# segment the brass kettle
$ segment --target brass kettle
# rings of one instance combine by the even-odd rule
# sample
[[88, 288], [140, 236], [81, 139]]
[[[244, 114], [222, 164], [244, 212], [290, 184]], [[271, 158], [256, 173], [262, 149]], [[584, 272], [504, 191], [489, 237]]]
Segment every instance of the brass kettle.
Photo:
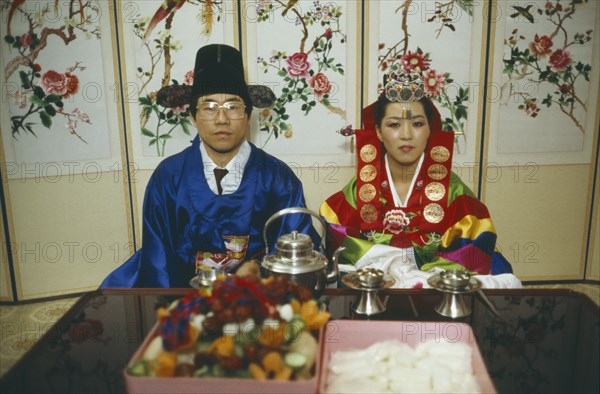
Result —
[[340, 246], [335, 252], [330, 263], [325, 255], [313, 249], [314, 245], [310, 236], [296, 231], [280, 236], [275, 246], [275, 254], [269, 254], [267, 235], [268, 228], [274, 221], [287, 214], [299, 213], [312, 215], [318, 219], [322, 227], [320, 251], [325, 251], [326, 224], [318, 214], [306, 208], [294, 207], [280, 210], [274, 214], [267, 220], [263, 232], [263, 236], [266, 247], [266, 254], [261, 265], [261, 269], [264, 276], [275, 275], [286, 275], [295, 283], [312, 290], [315, 296], [321, 295], [327, 284], [335, 281], [339, 278], [338, 256], [345, 248]]

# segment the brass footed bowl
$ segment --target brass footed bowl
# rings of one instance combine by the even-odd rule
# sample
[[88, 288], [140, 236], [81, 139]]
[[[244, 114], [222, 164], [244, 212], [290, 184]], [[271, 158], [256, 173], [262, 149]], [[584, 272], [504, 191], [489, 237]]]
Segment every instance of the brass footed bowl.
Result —
[[378, 288], [382, 284], [384, 277], [384, 272], [381, 270], [373, 268], [361, 268], [356, 273], [357, 277], [361, 286], [365, 288]]
[[471, 275], [467, 272], [462, 270], [455, 269], [451, 269], [440, 273], [440, 280], [443, 286], [448, 289], [460, 291], [466, 289], [469, 285], [471, 279]]

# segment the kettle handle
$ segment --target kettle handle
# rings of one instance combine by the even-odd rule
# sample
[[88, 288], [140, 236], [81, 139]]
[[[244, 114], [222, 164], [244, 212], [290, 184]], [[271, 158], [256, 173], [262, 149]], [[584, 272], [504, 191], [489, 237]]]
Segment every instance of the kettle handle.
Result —
[[265, 254], [268, 255], [268, 248], [267, 231], [270, 224], [277, 219], [285, 215], [289, 214], [298, 213], [302, 213], [310, 215], [316, 217], [322, 225], [321, 244], [321, 250], [325, 250], [325, 233], [327, 226], [323, 219], [315, 212], [306, 208], [296, 207], [289, 207], [281, 210], [272, 215], [267, 221], [264, 228], [263, 233], [263, 237], [265, 245], [266, 250]]

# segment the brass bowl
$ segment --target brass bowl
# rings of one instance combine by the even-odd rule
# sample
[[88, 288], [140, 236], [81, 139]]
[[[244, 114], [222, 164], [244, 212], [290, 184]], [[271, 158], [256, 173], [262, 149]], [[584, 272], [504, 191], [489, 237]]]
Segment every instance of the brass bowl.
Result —
[[455, 269], [451, 269], [440, 273], [440, 277], [442, 285], [446, 288], [456, 290], [460, 290], [464, 289], [468, 287], [471, 279], [471, 275], [467, 272], [462, 270]]
[[380, 287], [381, 283], [383, 282], [384, 276], [384, 272], [381, 270], [373, 268], [361, 268], [356, 273], [357, 277], [361, 286], [365, 288], [376, 288]]
[[197, 274], [190, 282], [191, 287], [195, 288], [206, 287], [212, 287], [213, 282], [214, 282], [219, 278], [224, 278], [230, 274], [223, 270], [209, 269], [199, 269]]

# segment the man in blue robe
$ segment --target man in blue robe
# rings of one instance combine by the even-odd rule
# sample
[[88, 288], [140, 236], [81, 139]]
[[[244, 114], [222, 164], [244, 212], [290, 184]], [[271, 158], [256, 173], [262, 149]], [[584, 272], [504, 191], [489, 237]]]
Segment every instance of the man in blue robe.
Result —
[[[266, 221], [279, 210], [290, 207], [306, 207], [301, 182], [286, 164], [248, 142], [245, 137], [248, 130], [252, 106], [265, 107], [272, 103], [275, 95], [265, 86], [248, 86], [245, 81], [241, 54], [233, 47], [217, 44], [202, 47], [197, 53], [194, 72], [194, 79], [189, 100], [191, 113], [198, 132], [191, 146], [161, 162], [148, 182], [144, 201], [142, 247], [130, 259], [110, 274], [100, 287], [190, 287], [190, 281], [200, 269], [216, 269], [235, 272], [245, 260], [261, 258], [265, 250], [263, 231]], [[273, 244], [280, 235], [296, 230], [309, 234], [318, 242], [309, 215], [286, 215], [269, 227], [268, 242]]]

